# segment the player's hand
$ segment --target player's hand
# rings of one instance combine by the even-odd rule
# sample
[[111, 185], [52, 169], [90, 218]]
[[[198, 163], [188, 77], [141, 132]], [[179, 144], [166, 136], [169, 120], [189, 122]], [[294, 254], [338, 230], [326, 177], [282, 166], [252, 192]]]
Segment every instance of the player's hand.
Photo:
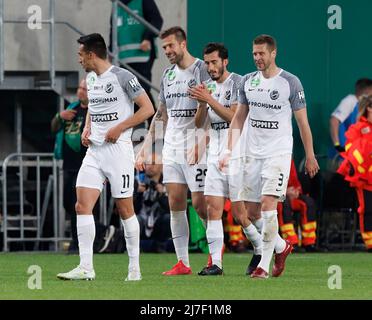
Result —
[[187, 163], [190, 165], [194, 165], [198, 164], [199, 160], [199, 154], [198, 149], [199, 149], [198, 145], [194, 145], [194, 147], [188, 150], [187, 153]]
[[191, 88], [188, 91], [190, 95], [191, 98], [197, 100], [199, 103], [204, 104], [208, 103], [211, 98], [211, 94], [204, 84], [201, 84], [201, 85]]
[[75, 118], [77, 111], [75, 110], [65, 110], [61, 112], [60, 111], [60, 115], [61, 119], [68, 121], [70, 121]]
[[219, 170], [226, 173], [231, 157], [231, 151], [226, 149], [222, 157], [220, 158], [219, 163]]
[[120, 125], [116, 125], [110, 129], [109, 130], [106, 134], [105, 139], [106, 142], [111, 143], [116, 143], [116, 142], [120, 136], [123, 131]]
[[310, 178], [312, 178], [316, 175], [319, 170], [319, 166], [317, 161], [315, 157], [314, 156], [310, 158], [308, 158], [306, 159], [305, 166], [305, 173], [308, 174], [309, 174]]
[[91, 132], [90, 128], [85, 127], [82, 133], [81, 137], [81, 141], [83, 145], [83, 146], [87, 147], [91, 144], [91, 140], [90, 142], [89, 138], [91, 134]]
[[145, 171], [145, 158], [142, 150], [140, 150], [137, 155], [135, 161], [135, 166], [136, 170], [140, 172]]
[[151, 42], [148, 40], [143, 40], [141, 44], [140, 45], [140, 50], [145, 51], [143, 52], [147, 52], [151, 50]]

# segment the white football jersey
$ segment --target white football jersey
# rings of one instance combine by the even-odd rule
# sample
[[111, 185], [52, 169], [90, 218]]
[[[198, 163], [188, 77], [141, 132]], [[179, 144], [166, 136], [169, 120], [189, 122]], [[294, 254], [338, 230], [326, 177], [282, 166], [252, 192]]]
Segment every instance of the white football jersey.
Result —
[[[210, 125], [209, 134], [210, 138], [208, 154], [208, 163], [217, 163], [221, 154], [226, 148], [228, 131], [230, 123], [221, 118], [208, 104], [208, 117], [210, 121]], [[238, 86], [242, 79], [240, 75], [232, 73], [225, 80], [223, 83], [219, 83], [211, 79], [206, 82], [206, 86], [211, 92], [213, 98], [227, 108], [231, 108], [232, 105], [237, 104]]]
[[259, 159], [273, 157], [285, 154], [292, 153], [293, 142], [292, 131], [292, 112], [306, 107], [304, 91], [300, 80], [292, 74], [281, 69], [276, 76], [268, 79], [264, 77], [260, 71], [255, 72], [245, 75], [239, 87], [239, 103], [249, 106], [249, 113], [244, 126], [247, 126], [245, 154], [248, 156]]
[[333, 111], [332, 116], [336, 118], [342, 123], [352, 114], [355, 108], [358, 101], [357, 97], [353, 94], [350, 94], [343, 98], [335, 110]]
[[[91, 134], [89, 138], [93, 144], [100, 145], [104, 144], [105, 136], [109, 129], [129, 118], [134, 114], [134, 105], [133, 100], [145, 92], [135, 76], [130, 72], [124, 69], [112, 65], [110, 68], [100, 75], [98, 75], [94, 72], [91, 72], [86, 76], [89, 103], [88, 107], [91, 123]], [[132, 127], [122, 133], [118, 140], [119, 141], [131, 142]]]
[[197, 109], [198, 102], [189, 96], [188, 89], [204, 82], [210, 78], [206, 66], [204, 62], [197, 58], [192, 65], [185, 69], [180, 69], [176, 64], [166, 69], [163, 75], [160, 88], [159, 101], [166, 106], [168, 121], [164, 138], [163, 159], [166, 160], [168, 159], [175, 160], [175, 157], [182, 157], [177, 160], [182, 162], [185, 151], [193, 145], [193, 139], [195, 132], [195, 116]]

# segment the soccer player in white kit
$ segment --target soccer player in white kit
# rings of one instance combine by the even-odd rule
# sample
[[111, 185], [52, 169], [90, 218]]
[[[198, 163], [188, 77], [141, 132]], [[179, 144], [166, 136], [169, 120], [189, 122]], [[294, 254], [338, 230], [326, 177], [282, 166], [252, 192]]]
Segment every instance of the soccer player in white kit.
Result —
[[[232, 205], [232, 214], [248, 217], [243, 202], [238, 199], [238, 190], [233, 186], [240, 180], [241, 172], [237, 169], [233, 175], [228, 175], [220, 171], [218, 167], [218, 161], [222, 154], [226, 144], [229, 125], [237, 108], [237, 88], [242, 78], [239, 74], [231, 73], [227, 70], [228, 60], [228, 50], [222, 43], [208, 43], [204, 49], [203, 56], [211, 79], [204, 84], [189, 90], [191, 96], [199, 101], [199, 106], [195, 119], [196, 127], [201, 128], [208, 126], [209, 139], [207, 161], [208, 167], [206, 178], [204, 194], [206, 198], [208, 215], [207, 236], [211, 261], [199, 274], [203, 276], [208, 275], [223, 275], [222, 258], [224, 239], [222, 217], [224, 205], [226, 198], [230, 198]], [[251, 242], [257, 255], [262, 256], [262, 238], [255, 227], [248, 219], [244, 219], [243, 230], [247, 237]], [[251, 267], [252, 271], [256, 268], [261, 257], [252, 259], [256, 263]]]
[[[112, 196], [115, 201], [123, 225], [129, 261], [127, 281], [134, 281], [141, 280], [141, 275], [139, 261], [139, 251], [140, 229], [133, 205], [134, 159], [134, 153], [131, 138], [132, 128], [148, 119], [155, 111], [149, 98], [135, 76], [127, 70], [114, 66], [107, 60], [107, 48], [103, 37], [97, 33], [79, 37], [79, 62], [88, 73], [87, 78], [87, 85], [89, 102], [86, 123], [82, 136], [82, 143], [89, 147], [78, 174], [76, 186], [77, 192], [77, 201], [76, 205], [80, 263], [78, 267], [66, 273], [61, 273], [56, 276], [64, 280], [93, 280], [95, 276], [93, 265], [93, 244], [95, 236], [95, 225], [92, 213], [93, 208], [100, 195], [106, 179], [110, 182]], [[139, 106], [139, 110], [134, 114], [134, 102]]]
[[195, 137], [195, 116], [198, 104], [196, 100], [190, 98], [188, 89], [204, 82], [210, 78], [203, 61], [192, 56], [188, 51], [185, 31], [179, 27], [172, 27], [162, 32], [160, 36], [165, 54], [172, 65], [166, 69], [163, 75], [159, 97], [160, 103], [144, 144], [137, 156], [136, 167], [139, 171], [144, 169], [146, 156], [145, 155], [154, 140], [156, 135], [155, 128], [160, 123], [165, 129], [163, 153], [163, 183], [165, 183], [168, 194], [171, 214], [171, 229], [173, 241], [178, 261], [171, 269], [162, 273], [167, 276], [191, 274], [188, 251], [189, 235], [189, 227], [187, 215], [187, 192], [190, 188], [193, 206], [205, 224], [207, 220], [206, 206], [203, 192], [205, 175], [207, 170], [206, 165], [198, 165], [192, 166], [187, 163], [187, 152], [194, 145]]
[[314, 154], [312, 136], [307, 117], [305, 97], [302, 85], [299, 79], [295, 76], [277, 66], [275, 60], [277, 52], [276, 42], [273, 37], [266, 35], [260, 35], [253, 40], [253, 57], [258, 71], [245, 75], [239, 87], [238, 107], [229, 130], [228, 147], [226, 153], [220, 162], [220, 169], [228, 165], [231, 151], [235, 142], [232, 138], [231, 132], [236, 129], [241, 130], [247, 126], [246, 144], [243, 177], [244, 185], [239, 194], [239, 198], [247, 202], [247, 208], [251, 216], [259, 216], [260, 211], [263, 221], [262, 234], [263, 244], [262, 257], [258, 266], [251, 275], [252, 278], [268, 278], [270, 262], [275, 248], [275, 261], [272, 272], [272, 277], [278, 277], [283, 273], [286, 259], [292, 248], [289, 242], [282, 239], [278, 233], [277, 203], [285, 198], [287, 184], [289, 175], [293, 143], [291, 118], [292, 120], [292, 110], [299, 128], [306, 155], [305, 170], [312, 177], [318, 172], [319, 167]]

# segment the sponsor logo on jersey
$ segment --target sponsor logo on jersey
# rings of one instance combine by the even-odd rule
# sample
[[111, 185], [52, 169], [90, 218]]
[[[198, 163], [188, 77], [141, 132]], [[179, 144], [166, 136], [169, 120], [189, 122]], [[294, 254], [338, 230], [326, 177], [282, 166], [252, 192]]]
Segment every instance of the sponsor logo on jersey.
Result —
[[92, 104], [100, 104], [116, 102], [118, 101], [118, 98], [116, 97], [112, 97], [108, 98], [95, 98], [89, 99], [89, 103]]
[[278, 105], [274, 105], [269, 103], [263, 103], [249, 100], [248, 102], [249, 106], [254, 107], [270, 109], [275, 110], [281, 110], [282, 106]]
[[117, 112], [113, 113], [103, 114], [99, 114], [91, 115], [91, 121], [94, 122], [108, 122], [118, 120]]
[[168, 81], [173, 81], [176, 77], [176, 72], [173, 70], [169, 70], [167, 74]]
[[251, 87], [257, 87], [260, 83], [260, 78], [258, 77], [254, 78], [252, 78], [250, 84]]
[[305, 96], [304, 91], [300, 91], [299, 93], [298, 91], [298, 98], [302, 101], [306, 100], [305, 99]]
[[207, 84], [207, 89], [211, 94], [215, 93], [216, 89], [216, 84], [214, 83], [211, 83]]
[[195, 87], [197, 83], [195, 79], [191, 79], [188, 83], [188, 87], [191, 88]]
[[178, 110], [171, 110], [171, 117], [177, 117], [175, 118], [182, 117], [194, 117], [196, 115], [197, 109], [180, 109]]
[[227, 129], [229, 129], [229, 123], [227, 122], [220, 122], [216, 123], [211, 123], [211, 128], [214, 130], [218, 130], [216, 131]]
[[141, 86], [137, 78], [131, 78], [133, 79], [129, 80], [129, 84], [133, 91], [134, 92], [136, 92], [140, 90], [141, 88]]
[[250, 119], [251, 123], [251, 126], [255, 128], [268, 129], [279, 129], [279, 122], [277, 121], [268, 121], [258, 120]]
[[230, 100], [231, 98], [231, 90], [228, 90], [227, 92], [226, 90], [225, 97], [226, 100]]
[[176, 85], [186, 84], [187, 81], [185, 80], [181, 81], [183, 80], [179, 80], [171, 83], [168, 83], [167, 86], [169, 87], [175, 84]]
[[273, 100], [277, 100], [279, 98], [279, 94], [278, 90], [273, 90], [270, 94], [270, 98]]
[[105, 87], [105, 92], [109, 94], [110, 93], [112, 93], [114, 88], [112, 84], [111, 83], [107, 83]]
[[188, 93], [169, 93], [166, 95], [166, 99], [179, 98], [186, 98], [190, 96], [190, 94]]

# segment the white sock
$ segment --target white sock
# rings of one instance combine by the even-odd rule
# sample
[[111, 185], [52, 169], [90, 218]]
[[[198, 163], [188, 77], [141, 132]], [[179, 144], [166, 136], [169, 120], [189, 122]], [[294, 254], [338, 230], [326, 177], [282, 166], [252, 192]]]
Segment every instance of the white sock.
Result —
[[267, 272], [269, 272], [270, 263], [272, 258], [274, 248], [277, 237], [278, 231], [278, 227], [277, 210], [271, 211], [262, 211], [263, 223], [262, 235], [263, 247], [261, 260], [258, 266]]
[[276, 253], [280, 253], [283, 252], [286, 246], [286, 244], [285, 240], [281, 237], [279, 233], [277, 235], [274, 249]]
[[77, 215], [77, 230], [79, 246], [80, 267], [87, 271], [93, 271], [93, 245], [95, 237], [96, 232], [94, 219], [93, 215]]
[[257, 255], [262, 255], [262, 238], [261, 234], [257, 231], [256, 227], [252, 224], [251, 224], [247, 227], [242, 229], [244, 233], [248, 239], [252, 244], [254, 249], [254, 254]]
[[187, 217], [186, 210], [182, 211], [171, 211], [171, 227], [172, 237], [177, 257], [178, 261], [182, 260], [183, 263], [189, 268], [189, 256], [188, 252], [189, 234], [189, 226]]
[[[284, 251], [286, 244], [285, 242], [278, 233], [277, 238], [274, 249], [276, 253], [280, 253]], [[261, 216], [261, 218], [254, 221], [253, 223], [256, 227], [259, 233], [262, 234], [263, 223], [263, 219]]]
[[209, 247], [209, 251], [211, 255], [212, 259], [212, 263], [216, 265], [220, 268], [222, 268], [222, 252], [224, 241], [224, 236], [222, 219], [218, 220], [208, 220], [208, 223], [206, 233], [208, 243]]
[[122, 224], [124, 228], [124, 233], [129, 261], [128, 270], [136, 269], [134, 270], [140, 270], [139, 260], [140, 248], [140, 228], [138, 220], [135, 214], [133, 216], [127, 219], [121, 219]]
[[263, 219], [262, 217], [258, 219], [253, 222], [252, 222], [256, 228], [259, 233], [262, 234], [263, 223]]

